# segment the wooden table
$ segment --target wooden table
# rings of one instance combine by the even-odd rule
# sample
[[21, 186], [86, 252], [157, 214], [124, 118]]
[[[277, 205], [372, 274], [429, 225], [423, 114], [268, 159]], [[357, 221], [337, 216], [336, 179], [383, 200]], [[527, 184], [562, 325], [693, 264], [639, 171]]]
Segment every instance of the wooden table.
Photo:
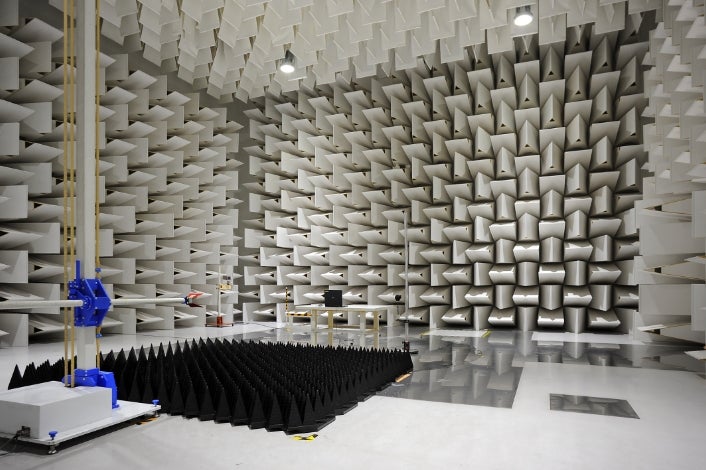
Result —
[[[380, 316], [388, 311], [390, 305], [378, 305], [356, 304], [339, 307], [330, 307], [320, 304], [314, 304], [310, 305], [300, 305], [294, 307], [295, 313], [289, 317], [300, 316], [296, 314], [300, 312], [308, 313], [313, 330], [318, 327], [318, 317], [326, 312], [328, 319], [327, 325], [329, 329], [334, 328], [333, 317], [335, 313], [347, 312], [357, 314], [359, 318], [359, 327], [362, 332], [366, 331], [366, 320], [365, 315], [369, 312], [373, 312], [373, 331], [379, 331], [379, 324]], [[346, 325], [336, 327], [340, 328], [352, 327], [355, 325]]]

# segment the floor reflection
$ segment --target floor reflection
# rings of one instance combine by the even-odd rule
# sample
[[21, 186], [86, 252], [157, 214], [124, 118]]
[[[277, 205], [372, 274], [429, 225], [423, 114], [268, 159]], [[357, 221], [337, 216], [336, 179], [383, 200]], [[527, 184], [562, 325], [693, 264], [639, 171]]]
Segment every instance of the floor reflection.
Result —
[[[703, 374], [706, 364], [688, 356], [683, 352], [694, 348], [691, 344], [644, 344], [629, 340], [626, 335], [609, 335], [581, 336], [581, 342], [567, 340], [576, 337], [562, 333], [544, 332], [539, 334], [510, 330], [477, 331], [461, 330], [431, 330], [411, 326], [408, 338], [413, 355], [414, 371], [411, 377], [378, 393], [383, 396], [462, 404], [507, 408], [512, 407], [524, 365], [529, 362], [542, 362], [576, 364], [604, 367], [631, 367], [690, 371]], [[241, 338], [262, 341], [279, 341], [350, 347], [401, 348], [404, 340], [404, 328], [400, 326], [383, 326], [379, 332], [335, 329], [321, 328], [313, 332], [307, 323], [246, 335]], [[605, 403], [581, 402], [596, 409], [614, 408], [619, 405], [608, 407]]]
[[512, 407], [522, 368], [513, 368], [500, 375], [489, 367], [461, 365], [431, 370], [415, 370], [411, 378], [387, 388], [378, 394], [384, 396], [462, 404], [508, 408]]
[[554, 411], [561, 411], [572, 412], [639, 419], [639, 417], [627, 400], [620, 399], [604, 398], [575, 395], [550, 394], [550, 409]]

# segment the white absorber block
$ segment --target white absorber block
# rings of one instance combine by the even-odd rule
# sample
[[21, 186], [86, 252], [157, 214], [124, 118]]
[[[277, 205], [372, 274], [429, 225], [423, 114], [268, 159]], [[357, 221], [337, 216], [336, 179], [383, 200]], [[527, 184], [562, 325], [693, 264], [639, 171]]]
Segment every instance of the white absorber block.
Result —
[[90, 424], [109, 419], [112, 413], [112, 390], [104, 387], [66, 387], [60, 382], [46, 382], [38, 384], [0, 392], [0, 433], [13, 435], [24, 427], [29, 427], [29, 438], [42, 439], [48, 437], [49, 431], [56, 431], [60, 435]]

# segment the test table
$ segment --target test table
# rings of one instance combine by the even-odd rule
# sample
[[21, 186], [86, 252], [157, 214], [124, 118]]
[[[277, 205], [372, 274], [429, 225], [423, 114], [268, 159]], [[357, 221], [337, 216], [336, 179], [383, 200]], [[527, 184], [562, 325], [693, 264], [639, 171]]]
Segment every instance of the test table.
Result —
[[[369, 312], [373, 314], [373, 331], [379, 331], [379, 324], [380, 316], [387, 312], [390, 306], [388, 305], [375, 305], [359, 304], [337, 307], [330, 307], [320, 304], [314, 304], [310, 305], [300, 305], [294, 307], [294, 312], [288, 314], [290, 318], [297, 316], [305, 316], [309, 317], [313, 329], [318, 328], [318, 317], [326, 312], [328, 319], [327, 325], [329, 329], [334, 328], [334, 313], [350, 313], [357, 314], [359, 319], [359, 327], [361, 331], [366, 331], [366, 314]], [[352, 327], [355, 325], [346, 325], [337, 327], [341, 328]]]

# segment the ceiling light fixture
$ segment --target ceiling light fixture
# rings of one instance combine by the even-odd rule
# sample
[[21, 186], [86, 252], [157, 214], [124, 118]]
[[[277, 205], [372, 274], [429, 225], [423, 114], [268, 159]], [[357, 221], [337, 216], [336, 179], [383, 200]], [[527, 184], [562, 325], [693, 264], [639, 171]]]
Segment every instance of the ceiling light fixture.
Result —
[[528, 5], [521, 7], [516, 8], [516, 14], [514, 20], [514, 24], [517, 26], [526, 26], [533, 22], [534, 17], [531, 11], [531, 7]]
[[294, 65], [295, 57], [291, 51], [287, 50], [284, 57], [281, 62], [279, 68], [282, 72], [288, 74], [292, 73], [295, 69]]

